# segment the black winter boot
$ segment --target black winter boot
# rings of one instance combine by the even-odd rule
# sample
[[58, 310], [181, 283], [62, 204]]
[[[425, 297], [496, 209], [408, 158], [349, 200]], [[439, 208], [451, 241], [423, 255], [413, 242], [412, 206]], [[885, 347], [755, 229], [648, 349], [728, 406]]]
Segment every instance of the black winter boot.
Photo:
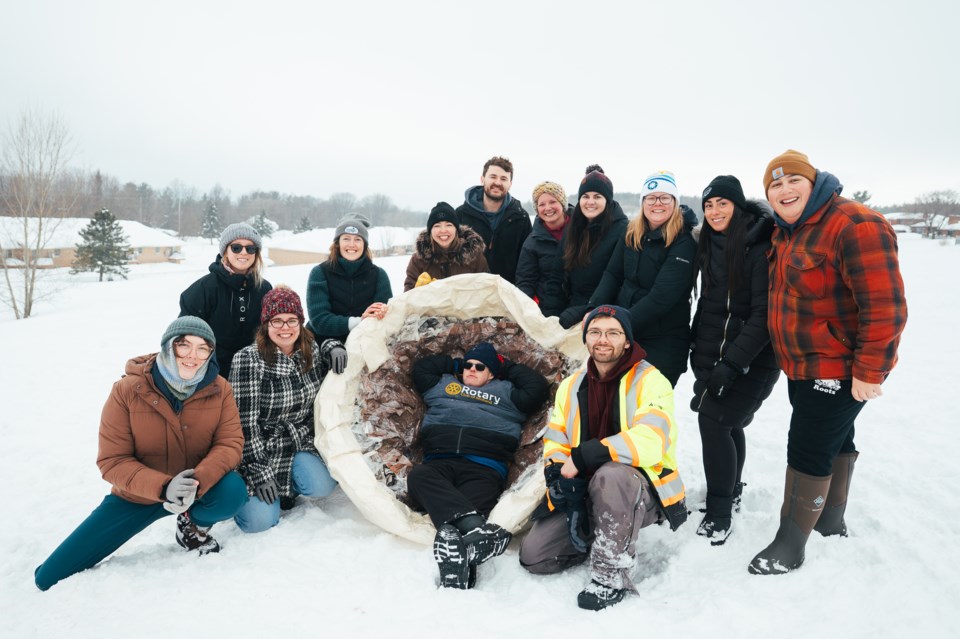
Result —
[[176, 541], [180, 546], [189, 551], [198, 551], [200, 555], [219, 552], [220, 548], [219, 544], [209, 533], [211, 527], [202, 527], [197, 525], [190, 519], [189, 514], [187, 512], [177, 515], [177, 524]]
[[440, 586], [446, 588], [468, 589], [470, 585], [470, 573], [466, 547], [459, 532], [456, 527], [450, 524], [444, 524], [437, 531], [433, 545], [434, 558], [438, 565], [440, 576]]
[[498, 525], [487, 521], [484, 517], [477, 512], [473, 512], [456, 519], [453, 523], [461, 534], [466, 550], [470, 565], [476, 566], [503, 553], [513, 537], [510, 533]]
[[745, 482], [738, 481], [735, 485], [734, 490], [732, 497], [732, 511], [738, 513], [740, 512], [741, 506], [743, 488], [747, 485]]
[[604, 585], [595, 580], [591, 580], [584, 590], [579, 593], [577, 598], [578, 608], [589, 610], [598, 611], [618, 603], [624, 599], [628, 589], [619, 589]]
[[839, 535], [845, 537], [847, 536], [847, 530], [844, 519], [845, 508], [855, 463], [860, 453], [856, 451], [852, 453], [838, 455], [833, 461], [832, 470], [832, 480], [824, 509], [814, 529], [822, 535], [827, 536]]
[[772, 543], [757, 555], [753, 559], [748, 567], [750, 573], [763, 575], [787, 573], [800, 567], [803, 563], [806, 542], [823, 509], [832, 476], [816, 477], [799, 472], [788, 466], [786, 473], [784, 501], [781, 510], [780, 526]]
[[712, 546], [718, 546], [723, 544], [732, 532], [732, 518], [733, 498], [713, 495], [708, 494], [706, 500], [706, 513], [697, 530], [697, 534], [708, 538]]

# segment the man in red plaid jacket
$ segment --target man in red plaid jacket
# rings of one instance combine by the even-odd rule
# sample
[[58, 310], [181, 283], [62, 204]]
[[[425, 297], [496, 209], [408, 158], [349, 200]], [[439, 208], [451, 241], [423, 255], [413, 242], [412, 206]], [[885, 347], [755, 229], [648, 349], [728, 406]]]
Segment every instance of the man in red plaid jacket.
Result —
[[883, 216], [857, 202], [839, 196], [843, 186], [834, 175], [814, 168], [803, 154], [791, 149], [770, 161], [763, 178], [766, 195], [775, 212], [776, 228], [771, 242], [768, 326], [777, 361], [788, 377], [788, 392], [793, 410], [788, 437], [788, 463], [780, 525], [774, 541], [754, 558], [748, 569], [755, 574], [783, 574], [802, 565], [806, 540], [813, 529], [824, 535], [847, 535], [843, 516], [855, 460], [859, 455], [854, 444], [854, 421], [867, 401], [881, 396], [881, 384], [896, 363], [899, 340], [907, 319], [903, 282], [899, 270], [896, 233]]

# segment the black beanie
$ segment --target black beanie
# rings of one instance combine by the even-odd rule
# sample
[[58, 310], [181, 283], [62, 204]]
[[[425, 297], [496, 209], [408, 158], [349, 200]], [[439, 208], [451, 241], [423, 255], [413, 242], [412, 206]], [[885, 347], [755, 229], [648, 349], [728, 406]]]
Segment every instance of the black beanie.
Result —
[[608, 202], [613, 200], [613, 186], [611, 181], [605, 174], [599, 165], [592, 165], [587, 168], [587, 172], [580, 184], [578, 192], [578, 199], [588, 192], [596, 192], [602, 195]]
[[743, 212], [746, 207], [746, 200], [740, 182], [735, 176], [729, 175], [722, 175], [714, 178], [702, 193], [701, 209], [708, 199], [715, 197], [720, 197], [731, 201], [738, 208]]
[[449, 222], [458, 230], [460, 223], [460, 216], [451, 205], [445, 202], [438, 202], [430, 212], [427, 223], [427, 231], [430, 232], [435, 224], [442, 221]]

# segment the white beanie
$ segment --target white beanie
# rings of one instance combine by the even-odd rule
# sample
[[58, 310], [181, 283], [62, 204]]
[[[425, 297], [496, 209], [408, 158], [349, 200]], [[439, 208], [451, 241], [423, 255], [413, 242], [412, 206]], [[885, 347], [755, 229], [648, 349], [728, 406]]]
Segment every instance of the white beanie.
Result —
[[644, 182], [640, 195], [641, 199], [652, 193], [659, 192], [666, 193], [679, 200], [679, 193], [674, 174], [669, 171], [659, 171], [647, 177]]

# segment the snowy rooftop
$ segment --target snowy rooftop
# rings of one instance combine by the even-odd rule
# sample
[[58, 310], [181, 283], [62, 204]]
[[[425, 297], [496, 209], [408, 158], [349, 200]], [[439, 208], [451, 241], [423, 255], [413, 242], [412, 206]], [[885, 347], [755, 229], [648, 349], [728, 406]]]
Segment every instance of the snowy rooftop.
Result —
[[[323, 228], [295, 234], [290, 231], [281, 231], [265, 242], [269, 248], [277, 248], [298, 251], [326, 253], [333, 241], [336, 228]], [[422, 231], [423, 227], [409, 228], [385, 226], [369, 228], [369, 245], [374, 250], [381, 250], [396, 246], [412, 245], [416, 240], [417, 235]]]
[[[184, 243], [161, 230], [148, 227], [136, 221], [118, 220], [125, 234], [131, 247], [183, 247]], [[72, 248], [82, 241], [80, 231], [89, 224], [91, 218], [62, 218], [62, 220], [47, 220], [46, 227], [49, 231], [48, 239], [45, 243], [45, 248]], [[4, 247], [21, 246], [17, 238], [22, 235], [22, 226], [19, 218], [7, 217], [0, 217], [0, 242]], [[36, 219], [31, 219], [32, 225], [36, 223]], [[49, 222], [59, 222], [54, 225]]]

